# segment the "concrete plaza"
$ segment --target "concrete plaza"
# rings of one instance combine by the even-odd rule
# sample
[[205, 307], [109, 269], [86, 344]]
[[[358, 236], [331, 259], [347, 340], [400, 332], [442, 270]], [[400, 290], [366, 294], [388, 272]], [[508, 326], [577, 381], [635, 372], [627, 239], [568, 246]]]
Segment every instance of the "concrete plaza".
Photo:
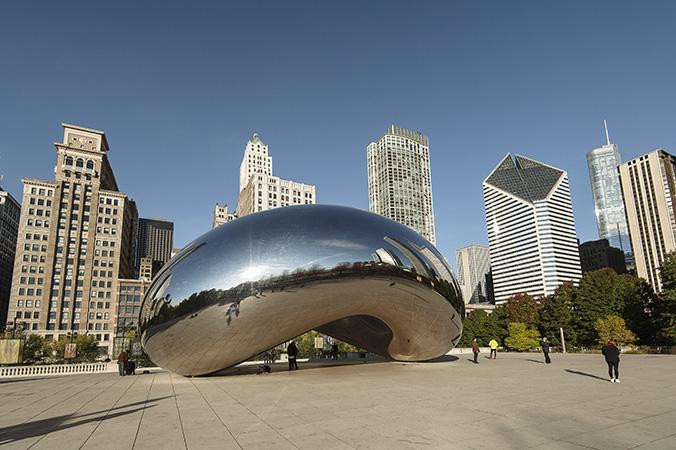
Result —
[[452, 448], [629, 449], [675, 449], [676, 441], [676, 356], [624, 355], [620, 366], [621, 384], [608, 383], [605, 363], [600, 355], [553, 355], [553, 364], [544, 365], [539, 354], [500, 354], [495, 362], [482, 356], [477, 366], [466, 355], [448, 356], [438, 362], [422, 363], [378, 362], [306, 369], [293, 372], [280, 371], [267, 375], [226, 375], [218, 377], [186, 378], [165, 372], [123, 377], [112, 374], [77, 375], [51, 378], [0, 380], [0, 445], [4, 448], [94, 449], [265, 448]]

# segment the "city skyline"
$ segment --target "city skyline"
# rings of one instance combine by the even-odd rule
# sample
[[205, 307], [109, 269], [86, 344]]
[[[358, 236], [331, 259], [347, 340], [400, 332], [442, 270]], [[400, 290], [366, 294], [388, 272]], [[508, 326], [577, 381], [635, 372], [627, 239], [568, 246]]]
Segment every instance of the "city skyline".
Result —
[[[274, 145], [277, 173], [318, 186], [321, 203], [369, 208], [363, 145], [392, 123], [423, 132], [430, 138], [437, 246], [450, 262], [457, 247], [487, 243], [479, 182], [505, 152], [523, 153], [568, 171], [578, 235], [582, 242], [598, 238], [585, 153], [604, 144], [603, 119], [607, 119], [625, 161], [659, 148], [673, 149], [676, 143], [675, 114], [670, 103], [676, 92], [670, 76], [676, 65], [668, 50], [675, 33], [668, 21], [676, 7], [667, 3], [639, 8], [627, 3], [596, 2], [592, 5], [475, 5], [459, 2], [453, 5], [428, 5], [415, 11], [419, 18], [404, 32], [386, 22], [403, 21], [412, 8], [349, 4], [345, 9], [332, 5], [310, 5], [297, 20], [279, 5], [235, 6], [226, 14], [224, 9], [204, 10], [172, 8], [157, 12], [144, 5], [112, 39], [94, 36], [82, 41], [76, 28], [66, 28], [47, 42], [20, 25], [29, 19], [37, 28], [73, 19], [100, 21], [102, 27], [113, 31], [121, 13], [84, 8], [63, 10], [49, 4], [36, 13], [19, 4], [8, 6], [2, 18], [2, 50], [13, 63], [1, 75], [3, 144], [0, 148], [0, 172], [6, 176], [2, 186], [19, 199], [21, 177], [51, 178], [53, 165], [46, 162], [45, 144], [59, 136], [58, 123], [68, 122], [106, 131], [114, 145], [111, 160], [124, 191], [137, 202], [142, 217], [161, 217], [176, 222], [176, 246], [183, 246], [210, 228], [213, 205], [225, 199], [234, 211], [242, 144], [256, 131]], [[61, 56], [60, 47], [85, 56], [86, 72]], [[261, 23], [261, 33], [241, 43], [236, 37], [245, 35], [249, 18]], [[597, 25], [609, 20], [632, 31], [613, 35]], [[382, 71], [395, 54], [415, 64]], [[88, 104], [76, 92], [83, 86], [97, 100]], [[364, 19], [351, 20], [351, 33], [342, 28], [346, 18], [357, 13]], [[134, 47], [149, 32], [152, 46]], [[535, 18], [556, 15], [556, 25]], [[262, 63], [267, 70], [242, 70]], [[225, 18], [228, 28], [213, 25]]]

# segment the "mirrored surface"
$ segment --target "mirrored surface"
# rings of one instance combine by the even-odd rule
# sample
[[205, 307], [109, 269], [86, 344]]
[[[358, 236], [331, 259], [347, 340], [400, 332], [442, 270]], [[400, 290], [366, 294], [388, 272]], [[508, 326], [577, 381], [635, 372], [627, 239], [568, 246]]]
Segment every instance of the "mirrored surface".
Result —
[[139, 325], [145, 350], [156, 364], [184, 375], [203, 375], [227, 368], [312, 329], [317, 330], [370, 351], [399, 360], [416, 361], [431, 359], [446, 353], [460, 338], [464, 303], [448, 264], [435, 247], [411, 229], [381, 216], [354, 208], [320, 205], [306, 205], [280, 208], [246, 216], [223, 225], [196, 239], [171, 260], [156, 277], [142, 304]]

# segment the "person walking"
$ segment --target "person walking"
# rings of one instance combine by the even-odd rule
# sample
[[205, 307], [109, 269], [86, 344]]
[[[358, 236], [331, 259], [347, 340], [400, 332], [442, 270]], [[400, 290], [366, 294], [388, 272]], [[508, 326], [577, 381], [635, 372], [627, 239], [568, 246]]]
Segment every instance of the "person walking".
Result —
[[544, 355], [545, 361], [546, 364], [550, 364], [551, 362], [549, 355], [550, 348], [550, 344], [546, 337], [542, 337], [544, 338], [540, 341], [540, 344], [542, 351]]
[[620, 351], [614, 341], [609, 340], [602, 348], [602, 353], [608, 366], [608, 371], [610, 379], [610, 382], [620, 383], [619, 375], [619, 371]]
[[128, 354], [125, 349], [118, 355], [117, 364], [118, 362], [119, 375], [121, 376], [125, 376], [125, 372], [126, 366], [128, 359]]
[[497, 349], [499, 345], [497, 341], [493, 338], [489, 343], [490, 350], [490, 354], [489, 359], [496, 359], [497, 355]]
[[296, 360], [298, 352], [298, 349], [294, 341], [291, 341], [287, 348], [288, 360], [289, 366], [289, 370], [297, 370], [298, 368], [297, 362]]
[[337, 343], [333, 343], [331, 351], [332, 359], [334, 360], [338, 360], [338, 353], [339, 355], [338, 347]]
[[473, 353], [474, 359], [473, 357], [473, 362], [478, 365], [478, 355], [480, 351], [478, 343], [476, 338], [475, 337], [472, 341], [471, 346]]

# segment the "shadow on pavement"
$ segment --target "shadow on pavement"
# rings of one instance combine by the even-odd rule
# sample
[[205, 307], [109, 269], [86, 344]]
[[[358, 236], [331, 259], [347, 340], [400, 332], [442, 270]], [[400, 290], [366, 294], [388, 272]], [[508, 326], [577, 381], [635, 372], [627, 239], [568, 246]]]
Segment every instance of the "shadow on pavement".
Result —
[[566, 372], [574, 374], [588, 377], [593, 378], [604, 381], [608, 382], [608, 379], [604, 378], [591, 374], [583, 372], [573, 370], [569, 369], [564, 369]]
[[425, 361], [420, 362], [422, 363], [431, 363], [446, 362], [450, 362], [459, 360], [459, 357], [452, 355], [443, 355], [441, 356], [431, 360]]
[[[0, 445], [7, 444], [27, 438], [40, 436], [89, 423], [96, 422], [130, 414], [157, 406], [149, 403], [172, 397], [174, 396], [164, 396], [115, 407], [108, 410], [103, 410], [81, 415], [72, 414], [53, 417], [0, 428]], [[144, 406], [128, 410], [120, 411], [122, 409], [140, 405]]]
[[[271, 373], [293, 372], [314, 369], [319, 369], [343, 366], [380, 363], [390, 361], [383, 358], [373, 359], [355, 359], [321, 360], [298, 361], [298, 369], [294, 371], [288, 371], [288, 363], [276, 362], [278, 363], [267, 364], [271, 369]], [[249, 365], [241, 365], [232, 367], [202, 376], [205, 377], [219, 377], [245, 375], [252, 375], [254, 374], [264, 376], [269, 375], [264, 373], [259, 373], [263, 364], [253, 364]]]
[[63, 378], [68, 375], [63, 375], [65, 376], [56, 376], [34, 377], [16, 378], [10, 379], [0, 380], [0, 385], [5, 384], [21, 382], [32, 381], [51, 379], [59, 379]]
[[544, 361], [537, 360], [533, 359], [527, 359], [524, 361], [527, 361], [537, 363], [544, 364]]

